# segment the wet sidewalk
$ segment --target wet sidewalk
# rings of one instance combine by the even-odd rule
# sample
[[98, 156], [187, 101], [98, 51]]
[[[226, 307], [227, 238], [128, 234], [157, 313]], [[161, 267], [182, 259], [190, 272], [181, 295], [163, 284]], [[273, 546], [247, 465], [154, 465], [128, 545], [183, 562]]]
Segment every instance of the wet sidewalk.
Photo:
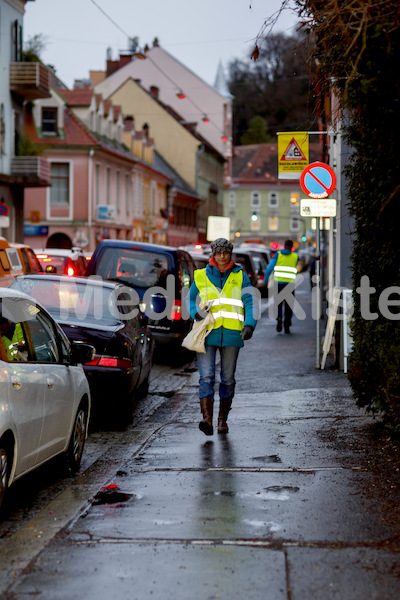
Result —
[[[193, 372], [172, 406], [152, 416], [152, 433], [107, 483], [118, 486], [113, 496], [101, 492], [73, 523], [66, 527], [29, 566], [23, 578], [13, 588], [11, 598], [37, 597], [52, 600], [119, 598], [173, 600], [254, 600], [392, 600], [400, 595], [398, 494], [390, 481], [384, 489], [370, 460], [369, 429], [372, 419], [355, 406], [345, 374], [333, 370], [315, 370], [315, 322], [294, 320], [291, 335], [278, 334], [266, 310], [253, 337], [240, 353], [237, 374], [237, 392], [229, 418], [230, 434], [207, 437], [198, 430], [200, 415], [197, 394], [197, 372]], [[310, 316], [310, 293], [303, 288], [297, 298]]]

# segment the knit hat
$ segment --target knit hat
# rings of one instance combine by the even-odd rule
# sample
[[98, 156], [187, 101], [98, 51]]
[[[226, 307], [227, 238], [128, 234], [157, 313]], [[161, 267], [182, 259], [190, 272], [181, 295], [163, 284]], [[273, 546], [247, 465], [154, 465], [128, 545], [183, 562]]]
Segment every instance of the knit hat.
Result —
[[230, 253], [228, 254], [232, 254], [233, 248], [233, 244], [228, 240], [224, 238], [219, 238], [214, 241], [211, 244], [212, 255], [214, 256], [219, 252], [224, 251]]

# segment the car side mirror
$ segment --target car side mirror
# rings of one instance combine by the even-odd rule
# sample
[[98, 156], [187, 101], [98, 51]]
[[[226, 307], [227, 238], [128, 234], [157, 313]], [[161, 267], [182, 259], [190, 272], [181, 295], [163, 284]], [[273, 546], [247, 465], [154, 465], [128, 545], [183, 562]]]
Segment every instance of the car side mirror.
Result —
[[56, 274], [57, 272], [57, 268], [53, 265], [47, 265], [45, 269], [45, 272], [48, 273]]
[[94, 358], [95, 352], [95, 348], [91, 345], [86, 343], [78, 342], [71, 342], [71, 360], [73, 364], [85, 364], [91, 362]]

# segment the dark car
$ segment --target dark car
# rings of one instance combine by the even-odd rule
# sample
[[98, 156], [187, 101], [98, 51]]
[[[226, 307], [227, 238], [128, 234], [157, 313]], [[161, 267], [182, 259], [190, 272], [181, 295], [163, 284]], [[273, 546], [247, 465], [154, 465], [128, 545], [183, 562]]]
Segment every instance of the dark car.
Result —
[[232, 258], [235, 263], [242, 265], [250, 280], [251, 284], [255, 287], [257, 287], [257, 279], [256, 266], [250, 253], [246, 250], [239, 248], [234, 248], [232, 254]]
[[265, 271], [269, 262], [269, 254], [267, 249], [262, 248], [262, 249], [255, 246], [248, 246], [240, 249], [250, 253], [251, 257], [252, 257], [256, 272], [257, 280], [256, 286], [260, 290], [262, 297], [268, 297], [268, 289], [267, 285], [264, 280]]
[[186, 251], [172, 247], [153, 244], [108, 239], [101, 242], [95, 250], [86, 270], [86, 276], [98, 275], [104, 280], [113, 280], [133, 288], [137, 293], [139, 301], [144, 303], [149, 326], [158, 345], [171, 344], [178, 346], [189, 330], [191, 325], [190, 317], [186, 310], [185, 298], [194, 277], [194, 264], [191, 256]]
[[139, 306], [133, 301], [130, 289], [120, 284], [55, 275], [29, 275], [16, 277], [9, 287], [27, 293], [44, 306], [66, 334], [70, 341], [89, 343], [95, 347], [94, 359], [84, 365], [84, 370], [89, 382], [94, 411], [106, 408], [109, 415], [129, 418], [132, 414], [132, 405], [135, 397], [147, 393], [154, 346], [152, 336]]
[[209, 261], [210, 256], [207, 254], [189, 251], [189, 253], [192, 257], [195, 267], [195, 269], [202, 269], [206, 267]]

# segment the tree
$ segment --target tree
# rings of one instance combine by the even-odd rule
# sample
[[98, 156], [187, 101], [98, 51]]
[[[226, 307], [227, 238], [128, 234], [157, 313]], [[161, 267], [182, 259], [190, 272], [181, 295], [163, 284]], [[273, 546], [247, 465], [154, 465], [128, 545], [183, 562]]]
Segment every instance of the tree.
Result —
[[241, 144], [241, 138], [248, 130], [252, 119], [256, 116], [263, 118], [268, 125], [267, 132], [272, 139], [278, 131], [307, 130], [315, 126], [315, 98], [310, 90], [313, 77], [313, 68], [309, 58], [309, 50], [303, 35], [292, 37], [281, 34], [267, 36], [260, 44], [259, 55], [257, 62], [250, 59], [232, 61], [229, 66], [229, 89], [233, 96], [233, 138], [236, 145]]
[[37, 34], [29, 38], [28, 38], [24, 45], [23, 56], [24, 62], [42, 62], [40, 57], [47, 45], [47, 38], [42, 34]]
[[265, 143], [273, 140], [267, 132], [267, 124], [265, 120], [260, 116], [256, 116], [251, 119], [248, 130], [241, 136], [240, 141], [242, 145], [255, 144]]
[[[399, 234], [400, 200], [398, 147], [400, 136], [399, 100], [400, 96], [400, 5], [398, 0], [296, 0], [299, 17], [314, 49], [314, 58], [318, 65], [317, 89], [326, 100], [333, 93], [339, 104], [338, 116], [342, 116], [345, 141], [352, 150], [352, 156], [345, 168], [350, 211], [355, 220], [355, 241], [352, 254], [354, 313], [352, 324], [354, 347], [350, 357], [349, 379], [358, 405], [381, 415], [386, 426], [400, 433], [400, 308], [397, 300], [400, 284], [399, 253]], [[371, 288], [368, 294], [368, 316], [359, 287], [363, 277]], [[380, 301], [382, 297], [395, 302], [386, 310]], [[257, 41], [253, 55], [261, 54]]]

